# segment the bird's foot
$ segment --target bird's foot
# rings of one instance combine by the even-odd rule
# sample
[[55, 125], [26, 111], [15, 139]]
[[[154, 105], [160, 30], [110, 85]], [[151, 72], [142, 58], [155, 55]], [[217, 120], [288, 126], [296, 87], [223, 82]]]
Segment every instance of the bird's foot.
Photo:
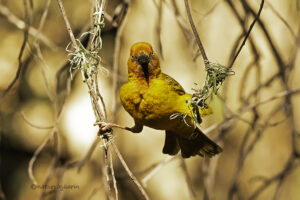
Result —
[[111, 123], [105, 122], [101, 121], [103, 122], [96, 122], [95, 121], [94, 126], [98, 125], [102, 133], [103, 132], [110, 132], [112, 128], [113, 127]]
[[112, 123], [101, 121], [103, 122], [96, 122], [95, 121], [94, 126], [98, 125], [100, 127], [101, 133], [104, 133], [111, 132], [113, 127], [127, 130], [127, 127]]

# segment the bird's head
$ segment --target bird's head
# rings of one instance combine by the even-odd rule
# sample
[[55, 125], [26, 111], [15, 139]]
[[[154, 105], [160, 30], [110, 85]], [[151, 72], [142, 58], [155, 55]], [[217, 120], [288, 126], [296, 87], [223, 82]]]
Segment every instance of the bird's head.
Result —
[[156, 77], [160, 72], [159, 60], [157, 55], [153, 52], [152, 46], [148, 43], [144, 42], [139, 42], [132, 45], [130, 52], [130, 56], [128, 60], [128, 65], [129, 77], [132, 76], [144, 79], [149, 83], [149, 80]]

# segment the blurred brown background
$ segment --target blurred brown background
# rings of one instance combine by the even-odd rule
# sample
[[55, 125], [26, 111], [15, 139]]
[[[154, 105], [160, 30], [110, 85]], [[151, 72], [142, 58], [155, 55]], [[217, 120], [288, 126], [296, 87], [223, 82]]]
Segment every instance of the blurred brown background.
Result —
[[[214, 97], [209, 103], [214, 111], [213, 115], [203, 118], [202, 130], [224, 121], [220, 126], [208, 134], [223, 146], [224, 152], [210, 160], [196, 157], [185, 160], [187, 171], [182, 166], [182, 160], [178, 157], [164, 163], [144, 185], [151, 199], [261, 199], [300, 199], [300, 150], [299, 145], [300, 125], [300, 100], [299, 91], [292, 92], [300, 87], [299, 33], [300, 23], [300, 0], [274, 0], [265, 2], [261, 15], [233, 67], [236, 75], [228, 77], [219, 93], [220, 97]], [[66, 85], [69, 76], [68, 53], [64, 50], [70, 41], [57, 1], [51, 0], [44, 26], [39, 35], [39, 43], [43, 60], [39, 59], [34, 44], [36, 36], [35, 31], [39, 26], [47, 1], [33, 1], [33, 10], [28, 9], [32, 19], [28, 40], [22, 58], [23, 65], [18, 80], [7, 94], [1, 97], [0, 113], [1, 143], [1, 199], [39, 199], [44, 190], [33, 187], [28, 175], [28, 164], [36, 150], [53, 131], [52, 127], [56, 122], [57, 105], [63, 105], [62, 113], [57, 122], [56, 130], [58, 137], [58, 154], [55, 150], [53, 140], [47, 143], [39, 155], [33, 167], [33, 173], [39, 185], [43, 185], [46, 178], [51, 177], [47, 185], [76, 185], [75, 189], [54, 190], [44, 194], [43, 199], [106, 199], [105, 179], [103, 172], [103, 147], [100, 141], [91, 157], [78, 174], [77, 168], [65, 169], [66, 164], [83, 159], [97, 135], [97, 127], [92, 126], [95, 120], [88, 91], [79, 72], [73, 78], [69, 95]], [[191, 94], [196, 82], [200, 88], [203, 84], [206, 76], [202, 57], [197, 55], [197, 47], [186, 16], [184, 2], [179, 0], [139, 0], [125, 1], [111, 0], [107, 2], [105, 21], [106, 25], [102, 32], [103, 47], [100, 53], [103, 62], [99, 68], [99, 87], [108, 111], [108, 120], [123, 125], [132, 126], [134, 121], [119, 103], [118, 89], [127, 79], [127, 61], [130, 47], [134, 42], [145, 41], [151, 43], [160, 56], [162, 71], [173, 77]], [[241, 43], [261, 4], [261, 0], [189, 0], [192, 15], [210, 61], [229, 66], [237, 46]], [[18, 56], [24, 37], [24, 1], [10, 0], [0, 0], [0, 85], [1, 95], [13, 80], [18, 69]], [[133, 173], [143, 184], [151, 171], [151, 166], [167, 158], [161, 151], [164, 139], [162, 132], [145, 127], [141, 135], [115, 129], [113, 139]], [[92, 1], [64, 0], [64, 6], [75, 35], [78, 39], [83, 31], [87, 31], [91, 17]], [[124, 170], [118, 159], [112, 151], [115, 173], [120, 199], [139, 199], [143, 198]], [[275, 100], [255, 106], [259, 102], [263, 101], [275, 96]], [[255, 105], [245, 112], [240, 109]], [[113, 76], [117, 78], [115, 89]], [[65, 105], [60, 102], [66, 97]], [[30, 0], [26, 3], [30, 8]], [[185, 177], [188, 173], [190, 181]]]

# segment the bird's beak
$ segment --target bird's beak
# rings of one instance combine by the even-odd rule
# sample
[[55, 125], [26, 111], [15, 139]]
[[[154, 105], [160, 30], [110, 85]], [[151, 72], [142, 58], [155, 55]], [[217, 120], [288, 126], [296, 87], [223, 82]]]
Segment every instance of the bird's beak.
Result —
[[147, 55], [143, 53], [142, 53], [138, 56], [137, 60], [138, 62], [142, 67], [142, 69], [146, 79], [147, 83], [149, 82], [149, 76], [148, 65], [150, 61], [150, 57]]

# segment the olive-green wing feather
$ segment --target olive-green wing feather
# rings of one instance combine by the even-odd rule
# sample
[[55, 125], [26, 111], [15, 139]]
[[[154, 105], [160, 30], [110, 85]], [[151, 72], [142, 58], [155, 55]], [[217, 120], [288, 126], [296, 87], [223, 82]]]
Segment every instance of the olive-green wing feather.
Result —
[[181, 149], [181, 153], [183, 158], [188, 158], [191, 156], [199, 155], [203, 157], [211, 157], [222, 152], [223, 151], [221, 147], [207, 137], [200, 129], [196, 129], [193, 137], [189, 139], [184, 138], [180, 136], [177, 136], [178, 142]]
[[185, 92], [182, 86], [174, 79], [166, 74], [162, 73], [161, 72], [160, 78], [165, 81], [167, 82], [171, 89], [177, 93], [177, 94], [181, 95], [185, 94]]

